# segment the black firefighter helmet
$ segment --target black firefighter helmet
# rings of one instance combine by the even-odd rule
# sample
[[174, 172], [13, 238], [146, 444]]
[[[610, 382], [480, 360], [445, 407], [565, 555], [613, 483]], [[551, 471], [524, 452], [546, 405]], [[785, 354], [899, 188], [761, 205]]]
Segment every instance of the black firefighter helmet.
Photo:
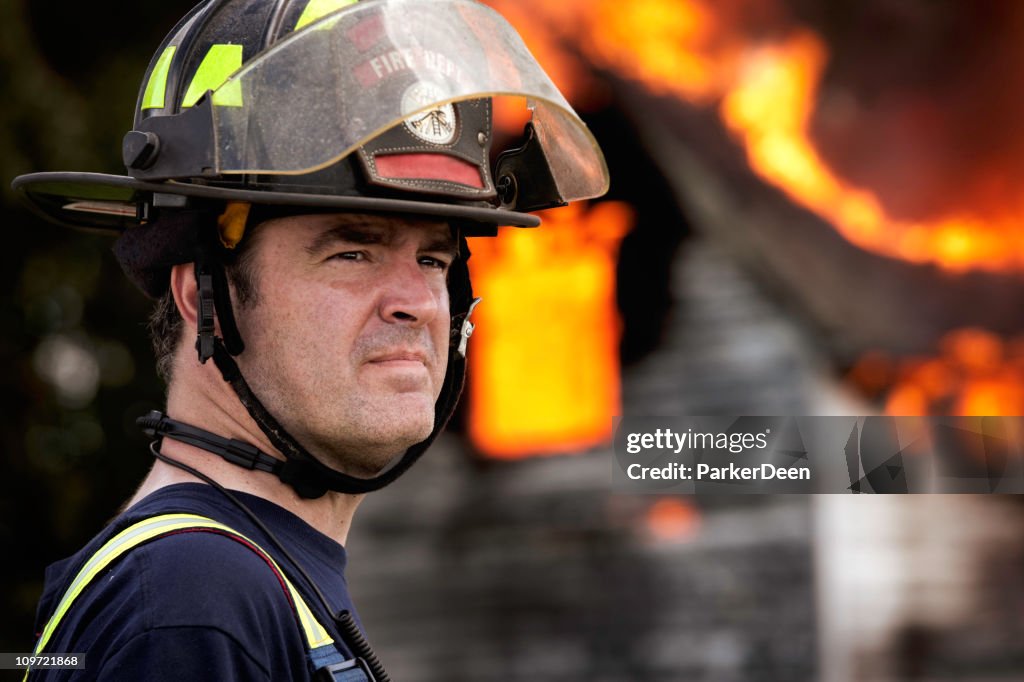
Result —
[[[223, 269], [223, 255], [244, 237], [246, 226], [275, 215], [304, 212], [358, 211], [444, 217], [459, 227], [460, 237], [494, 235], [498, 226], [533, 227], [541, 222], [529, 212], [603, 194], [608, 188], [608, 170], [595, 140], [507, 22], [493, 10], [469, 0], [205, 0], [181, 20], [161, 45], [143, 77], [132, 130], [124, 137], [123, 156], [128, 176], [75, 172], [34, 173], [16, 178], [13, 184], [37, 213], [62, 225], [117, 233], [115, 253], [129, 277], [152, 298], [165, 294], [172, 266], [195, 261], [202, 311], [197, 349], [203, 363], [211, 357], [267, 437], [286, 457], [286, 462], [158, 415], [143, 421], [150, 432], [185, 441], [247, 466], [270, 470], [306, 497], [317, 497], [330, 490], [359, 494], [388, 485], [419, 457], [450, 418], [462, 389], [473, 296], [464, 259], [453, 265], [449, 284], [453, 324], [447, 375], [436, 406], [434, 432], [372, 479], [353, 478], [322, 465], [279, 425], [248, 387], [233, 358], [245, 349], [235, 325]], [[520, 145], [491, 158], [492, 100], [500, 97], [523, 103], [532, 113]], [[220, 320], [223, 338], [213, 336], [213, 309]]]

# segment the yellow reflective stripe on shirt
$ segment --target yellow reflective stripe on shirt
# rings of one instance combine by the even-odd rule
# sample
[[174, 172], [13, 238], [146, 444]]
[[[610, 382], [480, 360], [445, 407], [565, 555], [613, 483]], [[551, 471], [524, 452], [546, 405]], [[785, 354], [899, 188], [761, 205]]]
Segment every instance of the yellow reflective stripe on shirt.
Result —
[[192, 107], [208, 90], [216, 91], [212, 103], [221, 106], [243, 107], [241, 82], [237, 80], [221, 88], [233, 73], [242, 67], [243, 46], [231, 44], [213, 44], [204, 57], [190, 83], [181, 104], [182, 108]]
[[156, 108], [161, 109], [165, 107], [166, 86], [171, 62], [177, 47], [172, 45], [167, 47], [161, 54], [154, 67], [144, 93], [141, 106], [142, 110]]
[[328, 14], [348, 5], [354, 4], [357, 0], [309, 0], [309, 1], [299, 18], [295, 26], [296, 31]]
[[58, 625], [79, 595], [95, 577], [116, 559], [134, 547], [158, 536], [178, 531], [196, 528], [203, 528], [221, 531], [242, 539], [257, 549], [262, 556], [268, 560], [283, 579], [291, 597], [308, 645], [311, 649], [335, 642], [315, 617], [308, 605], [275, 561], [258, 545], [244, 535], [225, 525], [203, 516], [188, 514], [167, 514], [149, 518], [130, 526], [113, 537], [94, 554], [78, 573], [45, 627], [33, 653], [40, 654]]

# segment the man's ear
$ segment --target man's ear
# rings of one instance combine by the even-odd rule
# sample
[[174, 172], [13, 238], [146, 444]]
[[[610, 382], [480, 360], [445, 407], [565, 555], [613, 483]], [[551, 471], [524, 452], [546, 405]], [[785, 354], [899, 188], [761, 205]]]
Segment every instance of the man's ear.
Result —
[[195, 275], [195, 263], [186, 263], [172, 266], [170, 281], [170, 289], [180, 314], [186, 324], [192, 330], [191, 335], [195, 335], [197, 327], [197, 285]]
[[[186, 263], [172, 266], [170, 281], [170, 289], [179, 312], [187, 327], [189, 335], [193, 337], [198, 333], [197, 318], [198, 313], [197, 284], [195, 274], [195, 263]], [[221, 337], [221, 326], [215, 310], [214, 321], [214, 334]]]

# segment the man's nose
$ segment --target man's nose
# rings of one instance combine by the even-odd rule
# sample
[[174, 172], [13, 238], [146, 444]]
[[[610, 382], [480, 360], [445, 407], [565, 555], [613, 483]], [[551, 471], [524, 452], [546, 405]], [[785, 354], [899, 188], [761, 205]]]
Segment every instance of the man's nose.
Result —
[[387, 322], [407, 324], [413, 326], [423, 326], [434, 320], [440, 311], [442, 293], [418, 262], [409, 263], [395, 264], [390, 267], [385, 280], [379, 308], [381, 317]]

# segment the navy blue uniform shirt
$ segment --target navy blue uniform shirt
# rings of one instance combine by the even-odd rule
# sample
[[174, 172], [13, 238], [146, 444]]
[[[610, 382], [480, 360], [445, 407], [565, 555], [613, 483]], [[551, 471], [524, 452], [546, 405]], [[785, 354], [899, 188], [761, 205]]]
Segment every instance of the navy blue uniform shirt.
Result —
[[[46, 646], [44, 654], [85, 653], [85, 670], [34, 670], [29, 680], [145, 680], [155, 682], [250, 680], [310, 680], [305, 642], [279, 580], [260, 556], [235, 540], [216, 534], [203, 532], [167, 536], [132, 549], [101, 573], [77, 599]], [[41, 632], [79, 568], [113, 535], [139, 520], [166, 513], [192, 513], [212, 518], [247, 536], [273, 557], [335, 640], [342, 642], [336, 628], [308, 585], [259, 528], [222, 493], [202, 483], [182, 483], [156, 491], [118, 517], [76, 555], [47, 567], [44, 592], [37, 615], [36, 632]], [[344, 576], [346, 557], [344, 548], [293, 514], [265, 499], [239, 492], [233, 492], [277, 537], [317, 584], [334, 612], [344, 609], [354, 612]], [[339, 646], [344, 657], [352, 657], [343, 644]]]

